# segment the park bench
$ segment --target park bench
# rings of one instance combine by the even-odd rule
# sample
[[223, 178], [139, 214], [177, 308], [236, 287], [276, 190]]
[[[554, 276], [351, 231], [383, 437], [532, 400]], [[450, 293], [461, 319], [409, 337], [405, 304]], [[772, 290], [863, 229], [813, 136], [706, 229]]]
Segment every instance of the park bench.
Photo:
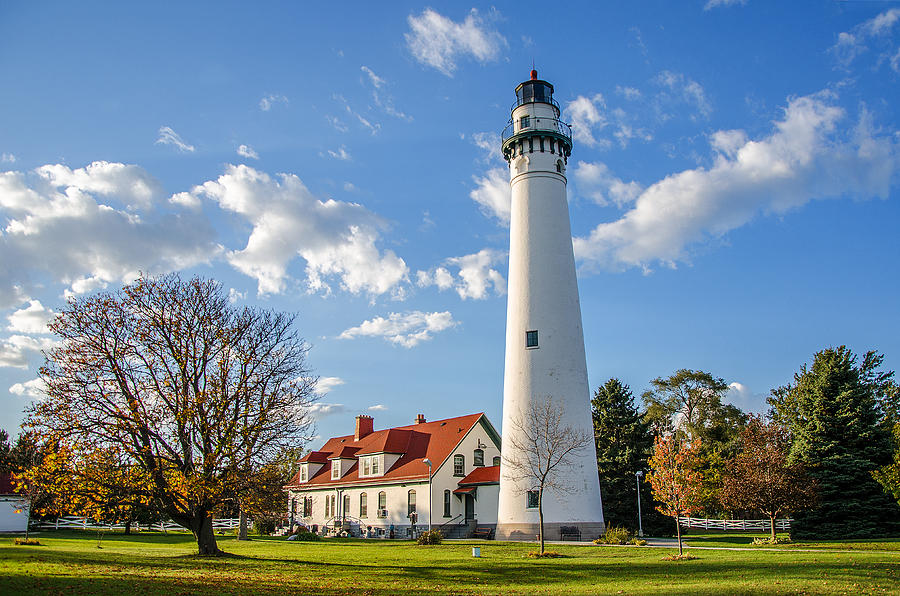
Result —
[[490, 527], [476, 527], [476, 528], [472, 536], [477, 539], [491, 540], [493, 536], [494, 529]]
[[560, 526], [560, 540], [570, 540], [581, 541], [581, 533], [580, 529], [576, 526]]

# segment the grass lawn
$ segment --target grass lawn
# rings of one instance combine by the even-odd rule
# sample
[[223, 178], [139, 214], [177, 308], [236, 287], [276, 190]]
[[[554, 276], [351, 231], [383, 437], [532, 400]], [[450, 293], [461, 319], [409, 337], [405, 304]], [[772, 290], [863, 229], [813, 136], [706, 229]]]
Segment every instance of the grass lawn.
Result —
[[[890, 539], [859, 539], [837, 540], [824, 540], [813, 542], [798, 541], [774, 546], [767, 545], [763, 548], [775, 548], [787, 550], [798, 549], [845, 550], [900, 551], [900, 537]], [[684, 542], [692, 546], [726, 547], [731, 548], [737, 547], [758, 548], [751, 546], [752, 540], [757, 537], [768, 538], [770, 533], [712, 533], [690, 534], [683, 536]], [[779, 532], [777, 537], [782, 538], [788, 534]]]
[[[697, 550], [698, 560], [674, 562], [660, 560], [675, 549], [553, 545], [549, 548], [565, 554], [565, 558], [533, 560], [524, 557], [535, 545], [491, 542], [453, 542], [426, 547], [403, 541], [329, 539], [306, 544], [265, 537], [239, 543], [231, 537], [220, 539], [220, 547], [233, 555], [220, 558], [197, 558], [191, 535], [144, 533], [135, 536], [107, 533], [99, 550], [95, 533], [64, 531], [38, 534], [42, 546], [14, 546], [12, 537], [0, 537], [0, 594], [162, 594], [169, 596], [185, 594], [364, 594], [427, 593], [478, 594], [571, 594], [604, 593], [727, 594], [792, 593], [815, 594], [884, 593], [900, 594], [900, 557], [897, 553], [870, 551], [841, 552], [827, 549], [815, 552], [740, 550]], [[483, 557], [477, 560], [471, 556], [471, 546], [480, 544]]]

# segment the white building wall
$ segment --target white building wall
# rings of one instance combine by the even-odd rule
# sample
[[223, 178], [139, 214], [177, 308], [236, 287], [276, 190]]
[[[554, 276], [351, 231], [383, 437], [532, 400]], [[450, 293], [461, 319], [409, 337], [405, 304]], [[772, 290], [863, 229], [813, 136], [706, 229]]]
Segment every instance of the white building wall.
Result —
[[28, 508], [27, 501], [19, 497], [0, 497], [0, 532], [25, 532], [28, 518]]
[[[490, 466], [494, 458], [500, 456], [500, 450], [482, 424], [478, 422], [461, 440], [453, 454], [444, 462], [433, 462], [432, 495], [429, 503], [429, 487], [427, 479], [387, 484], [377, 484], [344, 488], [317, 488], [306, 490], [290, 490], [287, 497], [296, 501], [295, 520], [309, 526], [316, 525], [320, 527], [334, 521], [334, 517], [325, 518], [325, 496], [335, 495], [339, 517], [344, 495], [350, 495], [350, 511], [347, 519], [353, 524], [359, 523], [364, 531], [367, 525], [387, 533], [394, 524], [396, 538], [406, 538], [406, 529], [410, 524], [407, 514], [408, 490], [416, 490], [418, 520], [417, 526], [420, 530], [427, 529], [429, 508], [433, 512], [432, 527], [438, 527], [445, 522], [462, 523], [464, 511], [464, 500], [452, 494], [461, 479], [474, 470], [474, 451], [482, 445], [485, 466]], [[495, 524], [497, 520], [497, 485], [478, 486], [474, 515], [480, 524]], [[376, 516], [379, 491], [385, 491], [387, 516], [383, 518]], [[302, 517], [302, 500], [308, 496], [313, 497], [313, 516]], [[454, 456], [461, 453], [465, 459], [463, 476], [454, 475]], [[446, 518], [443, 514], [443, 500], [444, 490], [451, 490], [451, 516]], [[367, 516], [361, 519], [359, 497], [362, 492], [367, 492]]]

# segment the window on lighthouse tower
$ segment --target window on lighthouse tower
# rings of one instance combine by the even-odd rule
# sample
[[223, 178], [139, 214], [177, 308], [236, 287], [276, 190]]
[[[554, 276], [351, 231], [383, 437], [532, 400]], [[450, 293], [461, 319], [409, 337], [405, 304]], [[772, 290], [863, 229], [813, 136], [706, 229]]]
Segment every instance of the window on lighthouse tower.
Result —
[[526, 332], [526, 348], [538, 348], [538, 330], [530, 330]]

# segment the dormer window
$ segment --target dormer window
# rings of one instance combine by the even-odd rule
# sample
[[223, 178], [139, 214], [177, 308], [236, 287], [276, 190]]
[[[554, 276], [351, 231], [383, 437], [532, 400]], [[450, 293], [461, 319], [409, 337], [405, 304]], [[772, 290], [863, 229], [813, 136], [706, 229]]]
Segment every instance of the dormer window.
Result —
[[307, 482], [308, 480], [308, 465], [303, 464], [305, 465], [301, 465], [300, 470], [300, 482]]
[[333, 480], [340, 479], [341, 475], [341, 464], [340, 460], [336, 459], [332, 460], [331, 477]]

